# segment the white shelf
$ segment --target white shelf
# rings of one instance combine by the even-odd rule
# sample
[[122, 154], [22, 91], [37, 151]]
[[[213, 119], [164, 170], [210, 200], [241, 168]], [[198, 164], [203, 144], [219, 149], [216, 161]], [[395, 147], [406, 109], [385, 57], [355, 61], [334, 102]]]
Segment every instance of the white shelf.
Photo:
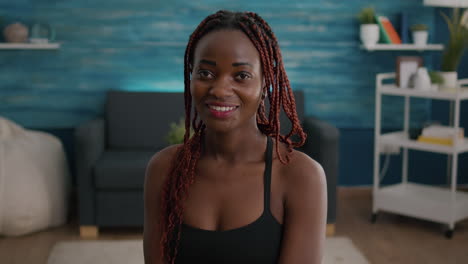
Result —
[[398, 131], [396, 132], [386, 133], [380, 135], [380, 144], [383, 145], [388, 145], [388, 144], [400, 147], [417, 150], [423, 151], [427, 151], [445, 154], [451, 154], [455, 153], [459, 154], [464, 152], [468, 152], [468, 138], [459, 139], [457, 145], [452, 146], [439, 144], [433, 144], [429, 143], [419, 142], [415, 140], [409, 139], [408, 135], [403, 131]]
[[430, 44], [423, 46], [412, 44], [375, 44], [377, 45], [369, 46], [361, 45], [361, 48], [370, 51], [386, 51], [384, 50], [391, 51], [393, 50], [398, 51], [405, 51], [403, 50], [411, 51], [438, 50], [443, 50], [445, 45], [441, 44]]
[[39, 50], [44, 50], [59, 49], [60, 47], [60, 43], [47, 43], [43, 44], [27, 43], [0, 43], [0, 49], [14, 50], [19, 49]]
[[[452, 221], [458, 221], [468, 217], [468, 193], [461, 191], [457, 191], [453, 193], [447, 188], [437, 187], [411, 183], [403, 183], [380, 188], [375, 192], [375, 206], [381, 210], [390, 212], [433, 221], [441, 223], [448, 223]], [[452, 214], [454, 219], [452, 219]]]
[[424, 0], [424, 5], [429, 6], [449, 7], [455, 8], [456, 7], [468, 7], [468, 0]]
[[426, 91], [408, 88], [401, 88], [393, 84], [381, 85], [378, 89], [380, 93], [388, 95], [408, 96], [433, 99], [454, 100], [461, 99], [459, 100], [464, 100], [468, 99], [468, 88], [461, 87], [456, 91]]

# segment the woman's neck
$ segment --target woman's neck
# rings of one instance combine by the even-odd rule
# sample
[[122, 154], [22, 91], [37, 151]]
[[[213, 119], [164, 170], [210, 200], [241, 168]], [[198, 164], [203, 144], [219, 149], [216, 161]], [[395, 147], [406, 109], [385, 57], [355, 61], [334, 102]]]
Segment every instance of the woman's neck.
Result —
[[228, 132], [219, 132], [211, 131], [207, 129], [204, 134], [204, 153], [207, 157], [212, 158], [218, 161], [235, 162], [239, 162], [254, 161], [259, 159], [260, 154], [263, 158], [265, 143], [266, 145], [266, 136], [256, 127], [247, 131], [244, 129], [240, 129]]

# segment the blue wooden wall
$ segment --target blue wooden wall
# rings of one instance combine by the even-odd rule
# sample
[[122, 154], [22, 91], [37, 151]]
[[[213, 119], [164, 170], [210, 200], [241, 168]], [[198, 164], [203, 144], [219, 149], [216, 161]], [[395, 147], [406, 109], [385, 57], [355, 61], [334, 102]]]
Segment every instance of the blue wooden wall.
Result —
[[[340, 185], [361, 185], [370, 183], [372, 162], [366, 158], [372, 148], [372, 129], [374, 125], [374, 86], [376, 73], [394, 71], [395, 59], [398, 55], [423, 55], [429, 68], [436, 68], [433, 63], [433, 52], [369, 52], [359, 49], [357, 14], [362, 7], [373, 5], [379, 14], [388, 15], [398, 27], [397, 16], [401, 10], [410, 10], [410, 23], [425, 23], [430, 26], [432, 36], [437, 22], [435, 8], [422, 6], [422, 0], [367, 1], [317, 0], [290, 0], [286, 1], [252, 0], [227, 1], [209, 0], [194, 1], [128, 0], [97, 1], [19, 0], [11, 1], [1, 0], [0, 13], [6, 23], [17, 21], [30, 25], [35, 21], [46, 21], [56, 28], [58, 42], [62, 42], [62, 48], [55, 51], [0, 50], [0, 62], [2, 70], [0, 77], [0, 115], [11, 119], [26, 127], [47, 129], [70, 128], [102, 114], [105, 94], [109, 89], [163, 91], [183, 91], [183, 52], [189, 35], [205, 16], [220, 9], [256, 11], [269, 22], [280, 41], [287, 72], [294, 89], [304, 91], [306, 95], [306, 112], [328, 121], [340, 128], [342, 135], [340, 162]], [[402, 126], [402, 100], [398, 98], [385, 98], [384, 103], [384, 127], [393, 128]], [[416, 125], [431, 117], [431, 101], [417, 100], [412, 106], [412, 120]], [[361, 157], [363, 164], [351, 159], [349, 155], [359, 142], [365, 142]]]
[[[110, 89], [170, 91], [183, 91], [183, 53], [188, 36], [205, 16], [219, 9], [250, 10], [257, 12], [269, 22], [280, 41], [287, 71], [294, 89], [306, 91], [306, 113], [316, 115], [341, 127], [369, 128], [373, 126], [374, 82], [375, 73], [393, 71], [396, 52], [367, 52], [359, 49], [358, 26], [355, 16], [363, 6], [368, 6], [370, 1], [346, 1], [334, 0], [306, 1], [302, 0], [286, 1], [249, 0], [229, 1], [206, 0], [202, 1], [174, 1], [126, 0], [98, 1], [21, 0], [4, 2], [0, 6], [6, 22], [19, 21], [29, 25], [36, 21], [46, 21], [56, 28], [58, 41], [63, 44], [59, 51], [1, 51], [2, 74], [0, 78], [1, 114], [24, 125], [34, 127], [67, 127], [74, 126], [101, 113], [105, 92]], [[420, 0], [402, 0], [390, 1], [373, 1], [373, 5], [379, 13], [395, 18], [402, 9], [410, 9], [413, 20], [433, 24], [433, 9], [421, 7]], [[386, 110], [385, 120], [389, 126], [401, 125], [400, 103]], [[428, 112], [428, 103], [420, 103], [414, 109], [415, 120], [424, 120]]]

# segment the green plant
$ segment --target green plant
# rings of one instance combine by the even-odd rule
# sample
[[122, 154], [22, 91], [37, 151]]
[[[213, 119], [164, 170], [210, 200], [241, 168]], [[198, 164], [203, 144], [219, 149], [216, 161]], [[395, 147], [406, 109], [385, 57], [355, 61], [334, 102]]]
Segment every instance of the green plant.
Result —
[[428, 30], [428, 26], [424, 24], [415, 24], [411, 26], [411, 30], [414, 31], [426, 31]]
[[443, 84], [444, 81], [442, 77], [439, 73], [434, 71], [430, 71], [429, 73], [430, 79], [432, 84]]
[[360, 23], [363, 24], [376, 24], [375, 15], [375, 11], [373, 7], [367, 7], [362, 9], [361, 10], [357, 17]]
[[442, 61], [441, 70], [450, 72], [451, 71], [457, 71], [458, 66], [465, 50], [468, 46], [468, 11], [465, 10], [463, 17], [459, 14], [464, 11], [458, 8], [454, 8], [451, 19], [445, 14], [441, 12], [442, 16], [446, 22], [449, 30], [449, 40], [446, 46], [442, 56]]
[[185, 131], [185, 122], [183, 118], [181, 118], [178, 123], [174, 122], [171, 123], [169, 131], [165, 139], [167, 143], [171, 145], [174, 144], [178, 144], [183, 143]]

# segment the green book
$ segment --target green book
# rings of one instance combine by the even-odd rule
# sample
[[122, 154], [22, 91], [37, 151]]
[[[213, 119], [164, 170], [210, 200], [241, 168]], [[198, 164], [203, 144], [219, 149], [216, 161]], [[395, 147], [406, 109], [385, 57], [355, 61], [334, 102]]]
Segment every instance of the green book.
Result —
[[382, 43], [388, 44], [392, 44], [392, 42], [384, 27], [384, 25], [382, 23], [381, 16], [376, 15], [375, 18], [379, 26], [380, 30], [380, 38], [379, 42]]

